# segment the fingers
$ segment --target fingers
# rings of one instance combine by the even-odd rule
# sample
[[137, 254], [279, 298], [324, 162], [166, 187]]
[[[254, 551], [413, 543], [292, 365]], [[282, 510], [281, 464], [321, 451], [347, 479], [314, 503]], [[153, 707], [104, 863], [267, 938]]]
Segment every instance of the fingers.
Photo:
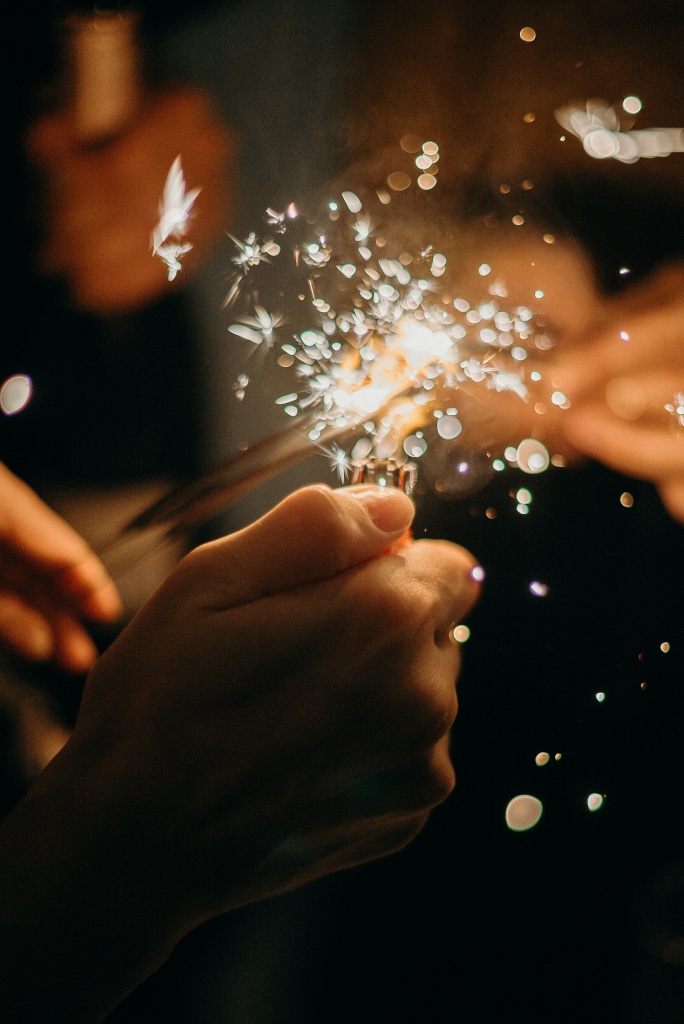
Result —
[[29, 660], [40, 662], [53, 660], [67, 671], [78, 674], [87, 672], [95, 662], [98, 653], [94, 643], [76, 619], [67, 615], [54, 613], [49, 617], [17, 595], [6, 591], [0, 591], [0, 640], [8, 649]]
[[586, 398], [613, 378], [633, 374], [650, 367], [680, 365], [684, 362], [682, 343], [684, 308], [684, 269], [680, 264], [665, 268], [641, 284], [630, 289], [607, 305], [603, 326], [585, 337], [575, 354], [563, 360], [559, 369], [560, 385], [573, 401]]
[[599, 405], [591, 405], [567, 420], [566, 432], [571, 441], [586, 454], [595, 458], [620, 472], [643, 479], [657, 479], [675, 472], [682, 472], [684, 460], [684, 444], [678, 438], [664, 434], [661, 428], [646, 427], [620, 419]]
[[659, 487], [659, 493], [664, 506], [673, 517], [680, 522], [684, 523], [684, 473], [678, 477], [666, 480]]
[[54, 640], [54, 659], [65, 671], [77, 674], [84, 674], [92, 668], [98, 656], [98, 651], [93, 641], [81, 625], [74, 617], [64, 614], [57, 614], [51, 622]]
[[406, 532], [413, 518], [414, 508], [409, 498], [395, 488], [353, 487], [334, 491], [324, 486], [311, 486], [294, 493], [260, 520], [236, 534], [196, 549], [185, 561], [184, 570], [200, 575], [216, 609], [226, 609], [334, 576], [379, 555]]
[[38, 661], [49, 660], [54, 652], [54, 642], [53, 633], [49, 623], [40, 613], [15, 594], [5, 591], [0, 591], [0, 640], [11, 650], [28, 659]]
[[597, 393], [595, 398], [573, 406], [567, 413], [563, 425], [567, 438], [585, 453], [626, 474], [658, 483], [684, 475], [684, 429], [680, 424], [681, 415], [678, 411], [682, 378], [672, 375], [671, 370], [648, 369], [639, 372], [612, 378]]
[[109, 622], [115, 620], [121, 612], [121, 603], [115, 586], [102, 564], [81, 536], [50, 508], [22, 481], [0, 463], [0, 573], [18, 585], [23, 584], [26, 596], [34, 596], [38, 590], [47, 590], [49, 597], [72, 608], [95, 621]]
[[[359, 818], [369, 818], [386, 814], [405, 816], [424, 814], [445, 801], [455, 787], [455, 774], [449, 754], [449, 736], [448, 732], [423, 754], [405, 763], [386, 771], [375, 774], [352, 785], [344, 796], [349, 812]], [[326, 818], [324, 813], [320, 815], [321, 822]]]
[[[403, 764], [427, 751], [452, 725], [457, 709], [455, 686], [460, 657], [460, 646], [447, 640], [450, 625], [460, 620], [477, 596], [477, 585], [468, 574], [473, 560], [460, 549], [441, 543], [423, 542], [410, 545], [397, 555], [379, 558], [307, 588], [297, 588], [265, 600], [225, 611], [215, 618], [211, 631], [198, 629], [199, 650], [194, 664], [198, 672], [207, 661], [217, 665], [231, 664], [231, 692], [245, 710], [253, 704], [263, 714], [263, 693], [268, 693], [270, 727], [264, 735], [259, 756], [281, 765], [287, 757], [315, 767], [313, 774], [327, 784], [330, 774], [327, 751], [330, 745], [336, 752], [337, 771], [372, 772]], [[245, 734], [256, 735], [262, 722], [256, 718]], [[227, 647], [225, 638], [230, 627], [238, 640]], [[225, 687], [224, 673], [220, 675], [218, 693]]]
[[68, 671], [81, 672], [91, 667], [97, 653], [93, 643], [79, 621], [81, 617], [103, 623], [115, 620], [121, 614], [121, 603], [116, 589], [102, 564], [82, 538], [65, 522], [40, 500], [36, 494], [0, 463], [0, 637], [11, 649], [33, 660], [55, 659]]

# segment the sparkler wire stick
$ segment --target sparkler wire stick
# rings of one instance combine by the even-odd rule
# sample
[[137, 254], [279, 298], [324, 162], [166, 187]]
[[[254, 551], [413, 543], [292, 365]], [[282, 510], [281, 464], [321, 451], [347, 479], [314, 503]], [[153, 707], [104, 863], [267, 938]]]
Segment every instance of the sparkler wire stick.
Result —
[[[199, 479], [175, 489], [146, 508], [121, 529], [99, 553], [110, 554], [134, 535], [157, 529], [163, 530], [168, 537], [184, 533], [202, 524], [226, 509], [234, 501], [290, 466], [311, 457], [315, 450], [306, 434], [301, 434], [299, 424], [297, 430], [287, 427], [269, 436], [231, 458]], [[329, 437], [342, 435], [350, 429], [345, 427]]]

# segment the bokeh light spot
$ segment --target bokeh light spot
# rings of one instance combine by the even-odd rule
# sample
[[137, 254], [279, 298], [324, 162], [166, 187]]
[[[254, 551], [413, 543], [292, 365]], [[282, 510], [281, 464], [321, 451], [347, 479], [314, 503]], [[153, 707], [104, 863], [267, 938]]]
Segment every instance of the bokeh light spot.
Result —
[[454, 640], [459, 643], [465, 643], [469, 638], [471, 634], [468, 625], [460, 624], [453, 628], [452, 635]]
[[395, 171], [390, 174], [387, 179], [388, 186], [394, 191], [404, 191], [411, 185], [411, 178], [407, 173], [400, 171]]
[[453, 440], [461, 434], [463, 428], [460, 420], [456, 417], [452, 415], [445, 415], [440, 418], [437, 424], [437, 431], [440, 436], [446, 440]]
[[31, 378], [24, 374], [18, 374], [8, 377], [0, 387], [0, 410], [6, 415], [13, 415], [23, 410], [31, 399], [33, 389]]
[[422, 144], [420, 137], [414, 134], [406, 134], [400, 141], [400, 147], [406, 152], [411, 154], [420, 152]]
[[518, 446], [515, 460], [522, 471], [531, 475], [535, 475], [544, 472], [548, 467], [550, 463], [550, 457], [547, 449], [543, 443], [533, 438], [525, 438]]
[[642, 102], [637, 96], [626, 96], [622, 103], [623, 109], [628, 113], [633, 115], [639, 113], [642, 108]]
[[422, 190], [427, 191], [433, 188], [437, 184], [437, 179], [434, 174], [426, 173], [419, 175], [417, 183]]
[[506, 823], [509, 829], [516, 832], [526, 831], [537, 825], [542, 815], [543, 806], [540, 800], [530, 794], [522, 794], [513, 798], [506, 807], [505, 816]]

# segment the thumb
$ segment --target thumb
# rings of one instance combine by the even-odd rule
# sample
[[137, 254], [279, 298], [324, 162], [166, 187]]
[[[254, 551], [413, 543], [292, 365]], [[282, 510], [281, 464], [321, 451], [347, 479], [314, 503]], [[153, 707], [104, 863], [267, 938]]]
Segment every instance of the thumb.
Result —
[[324, 580], [382, 554], [409, 529], [414, 513], [414, 505], [401, 490], [386, 487], [362, 486], [333, 490], [321, 484], [296, 491], [254, 524], [232, 535], [196, 549], [188, 559], [202, 575], [203, 583], [216, 595], [218, 606], [224, 609], [297, 587]]

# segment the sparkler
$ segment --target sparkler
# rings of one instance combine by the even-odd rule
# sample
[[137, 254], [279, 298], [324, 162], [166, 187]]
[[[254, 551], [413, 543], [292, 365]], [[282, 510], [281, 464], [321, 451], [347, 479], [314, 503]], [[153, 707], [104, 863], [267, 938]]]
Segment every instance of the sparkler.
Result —
[[[394, 171], [388, 178], [389, 187], [361, 196], [346, 188], [312, 217], [304, 216], [293, 202], [285, 211], [266, 210], [264, 235], [251, 232], [244, 241], [229, 235], [235, 248], [224, 305], [233, 315], [227, 331], [275, 361], [289, 376], [289, 389], [275, 400], [293, 424], [252, 446], [201, 479], [175, 491], [135, 517], [114, 544], [141, 530], [185, 531], [218, 514], [237, 497], [318, 449], [326, 454], [340, 479], [402, 486], [409, 494], [416, 484], [417, 462], [432, 444], [456, 442], [464, 428], [456, 403], [459, 392], [471, 395], [479, 389], [512, 393], [527, 402], [531, 384], [541, 376], [537, 370], [524, 371], [528, 356], [542, 357], [554, 344], [525, 305], [506, 311], [500, 301], [508, 295], [502, 282], [495, 279], [485, 300], [473, 305], [446, 285], [448, 259], [435, 240], [434, 213], [425, 229], [414, 205], [404, 206], [410, 175]], [[179, 157], [169, 172], [152, 249], [167, 263], [171, 280], [180, 268], [179, 258], [191, 245], [181, 242], [198, 189], [186, 193]], [[402, 139], [402, 149], [415, 157], [417, 195], [423, 197], [435, 186], [439, 147], [433, 141], [409, 146]], [[520, 445], [519, 466], [531, 474], [548, 468], [550, 456], [541, 442], [528, 439]], [[241, 373], [232, 388], [239, 401], [252, 385], [248, 373]], [[464, 473], [469, 465], [461, 460], [456, 471]], [[432, 237], [417, 241], [421, 230]]]
[[[421, 458], [434, 441], [454, 442], [464, 429], [457, 408], [458, 391], [469, 394], [481, 389], [512, 393], [526, 402], [531, 388], [525, 364], [531, 354], [542, 358], [553, 343], [524, 305], [505, 311], [500, 302], [507, 294], [500, 280], [491, 285], [486, 299], [473, 305], [447, 285], [448, 258], [435, 241], [416, 240], [421, 230], [414, 208], [405, 209], [404, 187], [400, 192], [378, 191], [360, 195], [346, 189], [310, 218], [291, 205], [285, 214], [267, 210], [265, 234], [251, 233], [244, 242], [232, 237], [235, 248], [225, 304], [234, 317], [227, 330], [278, 363], [288, 376], [288, 388], [275, 402], [293, 421], [292, 428], [318, 448], [343, 435], [350, 456], [338, 445], [327, 451], [342, 478], [349, 463], [361, 464], [366, 460], [393, 460], [396, 467]], [[417, 166], [424, 173], [425, 160], [439, 157], [437, 144], [427, 143]], [[233, 389], [242, 399], [249, 382], [245, 373]]]

